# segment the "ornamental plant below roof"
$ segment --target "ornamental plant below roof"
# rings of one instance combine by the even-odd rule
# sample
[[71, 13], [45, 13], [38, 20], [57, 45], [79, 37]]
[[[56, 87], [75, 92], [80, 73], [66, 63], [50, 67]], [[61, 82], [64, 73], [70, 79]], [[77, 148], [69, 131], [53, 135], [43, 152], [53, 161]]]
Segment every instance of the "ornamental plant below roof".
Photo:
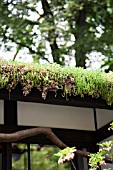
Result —
[[47, 93], [49, 91], [53, 91], [57, 92], [57, 90], [61, 89], [63, 93], [62, 93], [64, 97], [71, 96], [71, 95], [75, 96], [79, 95], [84, 98], [84, 95], [92, 96], [93, 98], [97, 98], [99, 97], [105, 100], [108, 105], [109, 105], [113, 104], [113, 72], [105, 73], [104, 71], [98, 70], [89, 70], [78, 67], [79, 68], [73, 67], [63, 67], [59, 65], [54, 63], [52, 64], [43, 64], [43, 65], [31, 63], [27, 63], [14, 62], [0, 61], [0, 89], [4, 88], [9, 90], [9, 92], [16, 87], [18, 83], [22, 86], [23, 95], [27, 95], [31, 92], [32, 88], [36, 88], [41, 91], [43, 100], [44, 99], [46, 99]]

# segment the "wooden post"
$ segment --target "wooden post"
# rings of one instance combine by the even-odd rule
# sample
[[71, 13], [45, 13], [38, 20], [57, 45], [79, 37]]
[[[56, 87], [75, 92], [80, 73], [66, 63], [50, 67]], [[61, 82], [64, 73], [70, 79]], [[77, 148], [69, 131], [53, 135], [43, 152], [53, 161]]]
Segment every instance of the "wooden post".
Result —
[[12, 147], [11, 143], [3, 143], [2, 146], [2, 169], [5, 170], [12, 170]]
[[30, 150], [30, 144], [28, 142], [27, 146], [28, 154], [28, 170], [31, 170], [31, 163]]
[[[4, 125], [17, 125], [17, 101], [13, 101], [5, 100], [4, 103]], [[12, 170], [12, 143], [9, 143], [5, 142], [7, 143], [2, 143], [2, 169], [5, 170]]]

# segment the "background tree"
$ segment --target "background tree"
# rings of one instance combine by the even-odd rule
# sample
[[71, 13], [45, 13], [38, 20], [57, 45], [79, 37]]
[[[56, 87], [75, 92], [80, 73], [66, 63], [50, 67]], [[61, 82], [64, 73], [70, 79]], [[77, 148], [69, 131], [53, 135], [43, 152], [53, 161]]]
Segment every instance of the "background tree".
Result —
[[[31, 169], [35, 170], [39, 169], [42, 170], [46, 169], [47, 170], [69, 170], [70, 168], [70, 163], [68, 162], [62, 165], [59, 165], [58, 162], [58, 158], [53, 155], [59, 151], [59, 149], [57, 147], [49, 146], [38, 147], [38, 150], [37, 147], [35, 145], [31, 145], [31, 164], [30, 162], [31, 166]], [[27, 168], [28, 162], [26, 161], [28, 161], [27, 157], [28, 157], [26, 150], [24, 153], [20, 154], [20, 155], [19, 159], [14, 159], [14, 158], [18, 158], [18, 154], [13, 154], [13, 162], [12, 167], [13, 165], [13, 170], [28, 170], [28, 166]], [[19, 144], [18, 146], [21, 150], [21, 148], [25, 150], [26, 149], [27, 149], [25, 145], [26, 144]]]
[[0, 7], [0, 38], [1, 42], [0, 45], [6, 49], [4, 50], [11, 50], [16, 46], [16, 51], [13, 59], [15, 59], [19, 52], [22, 49], [32, 56], [34, 60], [38, 62], [42, 59], [48, 62], [55, 62], [59, 64], [64, 65], [68, 60], [68, 65], [71, 59], [76, 60], [76, 66], [86, 67], [86, 59], [88, 59], [88, 55], [95, 51], [100, 53], [105, 56], [104, 65], [108, 65], [109, 69], [113, 70], [113, 61], [112, 57], [113, 49], [113, 36], [112, 32], [113, 28], [113, 5], [111, 0], [62, 0], [37, 0], [17, 0], [2, 0]]

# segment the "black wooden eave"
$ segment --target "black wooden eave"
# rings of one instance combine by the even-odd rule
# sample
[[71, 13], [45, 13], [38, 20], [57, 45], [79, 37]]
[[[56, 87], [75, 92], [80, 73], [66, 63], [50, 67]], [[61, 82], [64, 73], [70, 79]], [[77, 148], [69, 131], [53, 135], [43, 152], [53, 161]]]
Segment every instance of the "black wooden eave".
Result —
[[62, 93], [64, 93], [60, 90], [57, 91], [57, 95], [56, 96], [55, 92], [51, 91], [48, 92], [46, 100], [42, 99], [41, 92], [34, 88], [32, 90], [27, 96], [24, 96], [22, 92], [22, 88], [21, 85], [17, 85], [17, 87], [9, 93], [9, 91], [5, 89], [0, 89], [0, 99], [5, 100], [19, 101], [30, 102], [42, 103], [49, 104], [59, 105], [72, 106], [78, 107], [95, 108], [99, 108], [104, 109], [113, 110], [113, 105], [107, 105], [106, 101], [100, 98], [93, 98], [90, 96], [85, 95], [84, 97], [78, 96], [67, 96], [67, 100], [66, 97], [62, 97]]

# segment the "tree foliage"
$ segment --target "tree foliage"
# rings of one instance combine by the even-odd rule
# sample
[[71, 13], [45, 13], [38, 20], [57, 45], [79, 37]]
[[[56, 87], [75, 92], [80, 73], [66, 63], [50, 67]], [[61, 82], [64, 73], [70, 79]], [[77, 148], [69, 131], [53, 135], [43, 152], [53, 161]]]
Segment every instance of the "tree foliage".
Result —
[[[85, 63], [88, 55], [89, 54], [94, 51], [100, 52], [108, 58], [104, 61], [106, 66], [107, 62], [109, 61], [113, 63], [112, 59], [113, 47], [113, 36], [112, 32], [113, 28], [113, 4], [111, 0], [62, 0], [64, 1], [58, 0], [59, 1], [53, 0], [2, 0], [0, 4], [0, 34], [1, 46], [3, 46], [3, 42], [6, 50], [11, 50], [15, 43], [17, 51], [14, 56], [14, 59], [18, 53], [22, 49], [27, 50], [28, 53], [34, 57], [35, 61], [39, 61], [40, 59], [48, 61], [52, 61], [62, 65], [66, 63], [66, 61], [70, 62], [71, 58], [75, 58], [76, 62], [76, 66], [86, 67]], [[112, 69], [112, 67], [109, 68]]]
[[[70, 164], [68, 161], [67, 163], [62, 165], [58, 165], [57, 161], [59, 160], [54, 156], [54, 153], [58, 152], [60, 150], [56, 147], [50, 146], [44, 146], [40, 148], [37, 150], [36, 146], [32, 145], [34, 146], [31, 146], [31, 152], [30, 150], [31, 159], [30, 166], [31, 164], [31, 169], [36, 170], [38, 169], [43, 170], [54, 170], [52, 169], [57, 170], [69, 170], [70, 166]], [[13, 170], [27, 170], [28, 168], [28, 157], [27, 152], [23, 152], [25, 153], [18, 155], [20, 154], [13, 154], [12, 157], [13, 155], [13, 159], [12, 166]], [[23, 143], [22, 145], [21, 143], [21, 147], [25, 150], [26, 148]], [[17, 159], [14, 158], [19, 158]]]

